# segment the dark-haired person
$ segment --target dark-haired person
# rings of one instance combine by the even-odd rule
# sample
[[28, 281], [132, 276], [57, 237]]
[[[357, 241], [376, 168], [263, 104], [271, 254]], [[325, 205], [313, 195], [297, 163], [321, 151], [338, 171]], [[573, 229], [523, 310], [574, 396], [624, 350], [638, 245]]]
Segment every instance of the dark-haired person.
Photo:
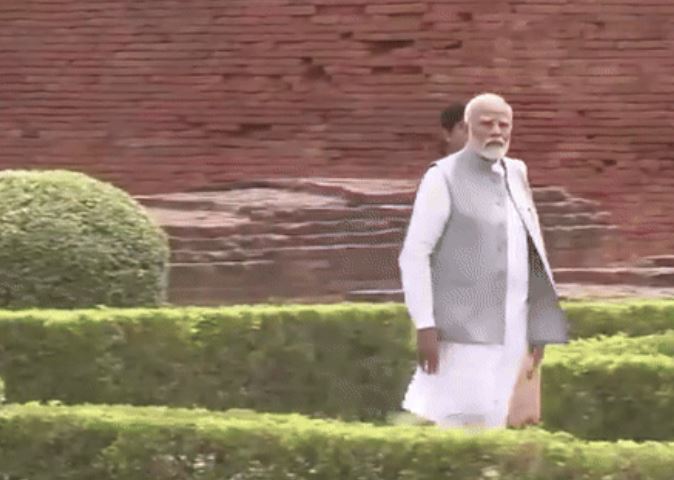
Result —
[[463, 149], [467, 140], [468, 134], [464, 118], [465, 104], [457, 102], [450, 105], [441, 112], [440, 117], [440, 122], [443, 136], [441, 156], [443, 156], [451, 154]]

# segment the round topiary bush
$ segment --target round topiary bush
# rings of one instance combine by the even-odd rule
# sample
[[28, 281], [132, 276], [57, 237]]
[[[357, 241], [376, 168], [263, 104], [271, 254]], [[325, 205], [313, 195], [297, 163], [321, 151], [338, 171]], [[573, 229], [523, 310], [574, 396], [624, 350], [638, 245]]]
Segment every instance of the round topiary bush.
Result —
[[156, 306], [164, 302], [166, 297], [169, 248], [167, 235], [147, 214], [141, 205], [124, 191], [80, 173], [61, 170], [41, 171], [7, 170], [0, 173], [0, 308], [67, 308]]

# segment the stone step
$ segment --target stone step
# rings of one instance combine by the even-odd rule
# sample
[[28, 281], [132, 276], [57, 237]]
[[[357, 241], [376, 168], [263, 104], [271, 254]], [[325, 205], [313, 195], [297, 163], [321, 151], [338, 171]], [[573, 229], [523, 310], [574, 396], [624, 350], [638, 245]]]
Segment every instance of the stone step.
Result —
[[[262, 301], [269, 298], [289, 298], [308, 297], [338, 298], [352, 291], [398, 289], [399, 268], [397, 260], [411, 212], [418, 182], [407, 180], [369, 179], [288, 178], [249, 181], [230, 184], [219, 190], [136, 197], [170, 235], [172, 252], [171, 291], [182, 302], [189, 302], [190, 295], [202, 302]], [[617, 229], [597, 202], [573, 197], [562, 187], [536, 187], [533, 191], [552, 265], [564, 275], [571, 275], [564, 271], [580, 265], [589, 268], [606, 264], [607, 253], [616, 251]], [[650, 259], [643, 266], [671, 265], [665, 259]]]
[[657, 256], [649, 256], [642, 259], [637, 262], [637, 265], [643, 267], [667, 267], [674, 268], [674, 255], [659, 255]]
[[378, 232], [365, 232], [309, 235], [296, 236], [280, 235], [262, 235], [230, 237], [221, 239], [201, 239], [197, 238], [187, 239], [176, 238], [171, 240], [172, 258], [174, 262], [203, 261], [208, 260], [194, 260], [201, 259], [224, 260], [229, 252], [235, 252], [236, 258], [257, 257], [263, 257], [276, 250], [283, 248], [312, 247], [334, 247], [356, 245], [373, 246], [385, 244], [402, 244], [403, 236], [403, 230], [399, 228], [383, 230]]
[[[416, 193], [417, 181], [412, 182], [406, 181], [400, 184], [393, 181], [387, 182], [388, 188], [373, 188], [370, 184], [359, 189], [359, 184], [368, 183], [367, 179], [350, 179], [352, 185], [344, 184], [337, 179], [316, 182], [303, 179], [277, 179], [279, 180], [232, 182], [218, 190], [206, 191], [182, 192], [152, 195], [138, 195], [133, 198], [147, 206], [157, 206], [162, 208], [191, 209], [195, 208], [195, 203], [207, 207], [217, 207], [219, 199], [235, 192], [257, 191], [305, 193], [329, 197], [343, 198], [351, 205], [359, 205], [411, 204]], [[572, 198], [564, 188], [553, 186], [547, 187], [533, 187], [532, 191], [535, 201], [547, 202], [564, 201]]]
[[414, 193], [413, 187], [416, 183], [408, 181], [386, 181], [383, 189], [381, 185], [373, 185], [371, 179], [355, 178], [271, 178], [251, 181], [241, 181], [229, 183], [226, 190], [258, 189], [262, 188], [295, 192], [304, 192], [316, 195], [339, 197], [357, 203], [370, 200], [372, 204], [391, 203], [405, 203]]
[[227, 288], [234, 288], [242, 285], [269, 286], [272, 292], [276, 291], [301, 292], [303, 288], [322, 289], [332, 292], [331, 285], [354, 281], [358, 285], [381, 281], [388, 282], [397, 280], [399, 274], [397, 260], [399, 249], [398, 244], [384, 244], [375, 246], [363, 245], [348, 245], [305, 247], [283, 247], [268, 251], [264, 257], [255, 259], [245, 258], [233, 261], [233, 255], [221, 261], [183, 262], [172, 262], [170, 268], [171, 285], [177, 288], [194, 288], [198, 286], [217, 285]]
[[[186, 248], [172, 248], [171, 261], [175, 263], [198, 263], [232, 261], [273, 260], [283, 252], [287, 255], [306, 255], [312, 258], [320, 258], [323, 253], [327, 255], [349, 255], [353, 248], [358, 247], [368, 250], [384, 247], [388, 251], [389, 257], [381, 260], [388, 264], [395, 262], [402, 246], [401, 233], [394, 231], [383, 235], [376, 241], [369, 241], [378, 234], [363, 234], [361, 239], [350, 234], [298, 237], [281, 236], [281, 240], [265, 240], [266, 236], [262, 236], [252, 245], [253, 240], [247, 239], [248, 244], [241, 243], [232, 245], [218, 239], [203, 240], [203, 244], [199, 243], [185, 244]], [[599, 243], [597, 245], [580, 249], [574, 247], [550, 249], [548, 246], [550, 262], [554, 267], [569, 268], [581, 265], [588, 267], [605, 266], [611, 257], [611, 250]], [[199, 242], [193, 239], [189, 242]], [[222, 249], [216, 246], [222, 244]]]
[[174, 305], [187, 306], [225, 306], [260, 303], [266, 300], [274, 297], [266, 292], [262, 291], [257, 291], [248, 287], [242, 287], [212, 288], [206, 285], [194, 287], [171, 287], [168, 294], [169, 302]]
[[343, 233], [378, 231], [399, 228], [405, 228], [408, 220], [391, 218], [393, 219], [344, 219], [336, 221], [314, 221], [270, 224], [261, 222], [256, 222], [234, 225], [211, 225], [189, 224], [184, 223], [163, 225], [164, 229], [170, 237], [208, 239], [213, 239], [238, 235], [297, 235], [302, 236], [307, 235]]
[[283, 222], [331, 221], [337, 221], [347, 219], [400, 219], [407, 220], [411, 214], [412, 208], [410, 205], [392, 205], [388, 204], [379, 206], [340, 207], [313, 208], [291, 209], [279, 209], [273, 210], [254, 207], [244, 207], [239, 209], [237, 213], [246, 215], [254, 221]]
[[563, 201], [555, 201], [551, 202], [545, 201], [536, 201], [536, 209], [541, 217], [545, 215], [552, 214], [588, 213], [592, 213], [597, 212], [600, 207], [600, 203], [591, 200], [575, 198]]
[[541, 224], [543, 228], [547, 227], [568, 226], [584, 226], [595, 225], [599, 226], [603, 225], [607, 225], [612, 215], [608, 212], [584, 212], [582, 213], [553, 213], [539, 214]]
[[[404, 229], [398, 228], [369, 232], [346, 232], [335, 234], [297, 235], [270, 235], [264, 234], [248, 236], [241, 235], [224, 238], [209, 238], [172, 239], [173, 262], [182, 263], [196, 263], [230, 261], [245, 261], [253, 259], [272, 259], [284, 252], [288, 255], [307, 255], [313, 258], [319, 258], [324, 253], [328, 255], [350, 255], [355, 248], [364, 249], [383, 249], [389, 253], [389, 258], [378, 257], [387, 264], [396, 261], [402, 245]], [[580, 264], [595, 266], [605, 264], [603, 254], [606, 247], [605, 239], [613, 234], [613, 226], [590, 226], [556, 227], [543, 230], [552, 265], [560, 267], [568, 267]]]
[[295, 246], [315, 246], [356, 245], [363, 244], [363, 245], [396, 244], [401, 244], [404, 238], [404, 229], [400, 227], [368, 232], [338, 232], [326, 234], [302, 235], [303, 236], [286, 237], [291, 244]]
[[325, 275], [320, 273], [320, 269], [330, 266], [325, 262], [308, 259], [302, 259], [289, 265], [282, 262], [261, 260], [240, 262], [175, 263], [170, 265], [169, 278], [169, 296], [172, 302], [178, 296], [184, 303], [189, 297], [185, 291], [213, 297], [216, 293], [218, 298], [228, 302], [237, 302], [259, 301], [269, 297], [292, 298], [306, 294], [306, 295], [331, 293], [326, 286]]
[[237, 289], [243, 286], [250, 287], [262, 283], [266, 285], [273, 282], [268, 281], [278, 271], [274, 261], [255, 260], [255, 261], [239, 262], [235, 261], [229, 262], [187, 263], [171, 263], [169, 268], [170, 284], [172, 289], [193, 288], [200, 286], [218, 285], [219, 288], [228, 289]]
[[184, 224], [163, 224], [162, 227], [169, 237], [178, 238], [182, 238], [219, 240], [225, 238], [239, 234], [254, 235], [269, 233], [267, 225], [252, 223], [240, 225], [228, 225], [224, 224], [220, 225]]
[[[335, 221], [357, 219], [366, 219], [408, 222], [412, 212], [412, 206], [390, 205], [382, 205], [382, 208], [332, 208], [318, 209], [284, 210], [272, 211], [251, 209], [245, 213], [254, 221], [264, 221], [269, 223], [294, 222]], [[572, 211], [564, 210], [540, 213], [541, 225], [546, 226], [600, 225], [610, 222], [611, 213], [592, 211], [588, 207], [587, 211]]]
[[167, 195], [147, 196], [139, 196], [133, 197], [139, 202], [147, 208], [153, 209], [154, 208], [183, 211], [206, 210], [217, 210], [221, 207], [216, 200], [188, 194], [165, 194]]
[[273, 257], [278, 263], [280, 270], [293, 270], [302, 268], [302, 262], [314, 261], [312, 273], [315, 277], [317, 282], [324, 282], [334, 278], [358, 281], [377, 281], [397, 278], [399, 274], [398, 259], [400, 248], [399, 244], [383, 244], [379, 245], [348, 245], [282, 248], [275, 251]]
[[262, 249], [271, 247], [275, 245], [282, 244], [290, 238], [286, 235], [258, 234], [256, 235], [232, 235], [224, 237], [209, 238], [189, 237], [170, 237], [169, 241], [172, 251], [222, 251], [232, 249], [241, 248]]
[[[274, 210], [249, 206], [239, 207], [236, 213], [224, 210], [195, 209], [183, 212], [161, 208], [153, 208], [148, 211], [163, 225], [168, 226], [207, 226], [217, 228], [229, 227], [232, 223], [245, 228], [246, 224], [302, 223], [315, 222], [319, 223], [362, 220], [371, 221], [392, 220], [398, 222], [407, 222], [412, 212], [412, 205], [387, 204], [379, 206], [362, 206], [350, 208], [342, 207], [304, 208], [281, 208]], [[598, 211], [587, 205], [585, 201], [573, 201], [538, 205], [539, 217], [549, 219], [549, 223], [571, 224], [575, 223], [586, 224], [589, 219], [595, 219], [597, 224], [604, 224], [609, 218], [609, 213]]]
[[597, 224], [587, 224], [585, 225], [558, 225], [542, 227], [544, 239], [548, 250], [567, 249], [581, 249], [590, 248], [602, 245], [602, 242], [615, 236], [618, 231], [617, 225]]
[[573, 248], [563, 249], [548, 249], [549, 263], [555, 268], [574, 268], [578, 267], [593, 268], [611, 265], [616, 257], [616, 252], [623, 248], [621, 243], [615, 241], [613, 246], [608, 246], [604, 244], [599, 244], [591, 247], [587, 247], [580, 249]]
[[[253, 212], [274, 210], [283, 211], [287, 214], [296, 211], [305, 211], [309, 214], [321, 215], [332, 210], [347, 212], [361, 209], [372, 210], [383, 210], [399, 208], [405, 209], [410, 208], [415, 196], [405, 193], [369, 194], [339, 195], [340, 190], [336, 190], [337, 195], [327, 193], [321, 189], [308, 187], [303, 190], [298, 189], [277, 190], [278, 194], [288, 198], [272, 205], [262, 201], [260, 205], [242, 205], [243, 201], [237, 202], [238, 195], [233, 194], [233, 189], [221, 192], [209, 192], [177, 193], [147, 196], [134, 196], [136, 200], [147, 208], [170, 209], [180, 211], [207, 210], [212, 211], [235, 211], [242, 214], [247, 214]], [[325, 195], [326, 197], [322, 203], [326, 204], [323, 208], [305, 207], [298, 207], [292, 200], [293, 191], [296, 196], [304, 194], [307, 201], [313, 200], [310, 195]], [[241, 190], [241, 195], [252, 194], [252, 190]], [[336, 197], [331, 200], [331, 196]]]
[[[207, 296], [228, 301], [260, 301], [269, 297], [294, 298], [311, 290], [312, 296], [321, 295], [343, 296], [348, 300], [370, 301], [377, 299], [400, 300], [398, 264], [396, 260], [397, 246], [386, 245], [381, 247], [350, 246], [278, 249], [272, 260], [238, 262], [184, 263], [171, 265], [171, 287], [174, 292], [187, 290], [193, 293], [200, 290], [208, 291]], [[555, 281], [559, 284], [626, 285], [642, 287], [674, 287], [674, 268], [639, 268], [614, 267], [610, 268], [554, 268]], [[187, 298], [187, 293], [175, 293], [180, 296]]]
[[[272, 205], [265, 204], [261, 206], [240, 204], [231, 188], [221, 192], [207, 192], [177, 193], [133, 197], [147, 208], [165, 209], [188, 212], [196, 210], [237, 212], [243, 214], [262, 211], [277, 210], [287, 215], [297, 211], [305, 212], [309, 215], [347, 215], [352, 211], [357, 215], [359, 210], [392, 213], [385, 211], [400, 209], [404, 214], [408, 214], [416, 195], [412, 192], [368, 193], [364, 192], [341, 195], [347, 200], [337, 198], [333, 201], [326, 199], [322, 208], [299, 208], [292, 202], [285, 207], [282, 201]], [[599, 208], [599, 202], [572, 197], [561, 187], [541, 187], [532, 189], [534, 200], [540, 211], [575, 211], [588, 212]], [[332, 195], [343, 191], [337, 186], [334, 192], [326, 192], [323, 187], [307, 186], [305, 193]], [[299, 188], [294, 188], [296, 194], [303, 194]], [[244, 196], [246, 191], [242, 190]], [[278, 191], [283, 194], [283, 190]]]
[[568, 193], [565, 188], [550, 186], [552, 187], [540, 187], [532, 188], [532, 192], [535, 203], [558, 202], [566, 201], [572, 197]]
[[663, 287], [674, 286], [674, 268], [614, 267], [608, 267], [606, 268], [562, 268], [554, 270], [555, 280], [561, 283], [576, 283], [613, 285], [624, 284], [642, 286]]
[[347, 293], [344, 300], [351, 302], [391, 302], [404, 303], [404, 294], [402, 289], [383, 289], [362, 290], [355, 290]]
[[233, 262], [247, 262], [257, 260], [262, 260], [269, 259], [272, 251], [262, 250], [258, 250], [240, 249], [236, 248], [219, 251], [205, 251], [183, 250], [176, 250], [171, 252], [171, 262], [175, 264], [197, 264], [210, 263]]
[[[353, 235], [374, 235], [393, 236], [393, 231], [405, 232], [409, 220], [400, 218], [378, 219], [366, 219], [361, 218], [327, 221], [316, 221], [281, 223], [277, 224], [253, 223], [234, 225], [195, 225], [175, 224], [163, 225], [176, 247], [184, 248], [185, 243], [190, 245], [198, 243], [219, 248], [228, 244], [237, 243], [236, 239], [247, 237], [262, 239], [266, 237], [283, 242], [286, 236], [327, 238], [332, 235], [346, 237]], [[578, 225], [543, 225], [543, 232], [547, 239], [548, 235], [567, 239], [567, 246], [571, 246], [571, 242], [587, 236], [614, 234], [617, 230], [616, 225], [586, 223]], [[597, 217], [584, 217], [587, 221]], [[560, 249], [565, 246], [560, 244]]]

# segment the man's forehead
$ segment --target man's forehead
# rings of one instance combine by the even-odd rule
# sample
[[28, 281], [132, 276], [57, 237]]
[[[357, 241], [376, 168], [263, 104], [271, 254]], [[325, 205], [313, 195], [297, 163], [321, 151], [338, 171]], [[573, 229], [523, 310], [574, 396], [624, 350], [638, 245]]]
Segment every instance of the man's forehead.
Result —
[[510, 112], [501, 110], [502, 111], [489, 111], [477, 112], [477, 114], [478, 118], [483, 119], [506, 118], [510, 119]]
[[481, 119], [506, 118], [511, 119], [511, 112], [509, 108], [505, 105], [500, 105], [492, 104], [490, 105], [480, 105], [476, 107], [476, 116]]

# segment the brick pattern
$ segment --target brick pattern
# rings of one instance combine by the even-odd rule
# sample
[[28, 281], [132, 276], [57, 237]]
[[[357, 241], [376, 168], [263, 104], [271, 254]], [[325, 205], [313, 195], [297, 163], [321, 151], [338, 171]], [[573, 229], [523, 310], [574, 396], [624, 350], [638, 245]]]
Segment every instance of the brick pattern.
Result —
[[431, 1], [377, 0], [201, 0], [124, 1], [45, 0], [0, 3], [0, 168], [61, 167], [85, 171], [136, 193], [153, 193], [215, 186], [236, 179], [282, 176], [320, 176], [368, 178], [417, 178], [437, 155], [438, 112], [446, 103], [487, 89], [505, 94], [517, 111], [513, 154], [527, 160], [533, 185], [561, 185], [574, 195], [597, 200], [612, 213], [612, 222], [622, 225], [626, 256], [662, 253], [674, 249], [674, 158], [672, 136], [674, 109], [669, 99], [674, 92], [674, 4], [669, 0], [542, 1], [440, 0]]

